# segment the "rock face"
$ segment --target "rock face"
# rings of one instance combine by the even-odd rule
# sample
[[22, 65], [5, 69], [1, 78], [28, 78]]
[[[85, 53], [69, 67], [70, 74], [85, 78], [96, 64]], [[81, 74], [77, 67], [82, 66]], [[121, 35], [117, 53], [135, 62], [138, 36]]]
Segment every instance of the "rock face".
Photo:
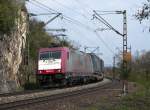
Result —
[[3, 93], [15, 91], [18, 86], [19, 86], [17, 74], [18, 74], [19, 65], [21, 64], [22, 60], [22, 51], [25, 47], [26, 40], [27, 28], [27, 12], [25, 10], [21, 9], [18, 11], [19, 15], [18, 19], [16, 19], [16, 28], [14, 31], [13, 29], [11, 33], [8, 37], [8, 35], [0, 35], [0, 43], [0, 93]]

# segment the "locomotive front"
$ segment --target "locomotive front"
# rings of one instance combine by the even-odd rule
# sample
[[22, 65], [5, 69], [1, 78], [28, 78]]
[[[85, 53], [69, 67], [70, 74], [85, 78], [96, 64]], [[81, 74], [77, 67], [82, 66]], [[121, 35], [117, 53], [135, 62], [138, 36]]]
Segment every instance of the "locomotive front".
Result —
[[57, 73], [61, 72], [61, 51], [47, 51], [45, 52], [40, 52], [39, 56], [38, 65], [38, 73], [41, 74], [55, 74], [57, 71]]
[[64, 79], [65, 77], [64, 69], [65, 61], [65, 48], [43, 48], [39, 50], [38, 68], [37, 77], [37, 79], [41, 86], [42, 85], [46, 85], [54, 83], [61, 83], [60, 81]]

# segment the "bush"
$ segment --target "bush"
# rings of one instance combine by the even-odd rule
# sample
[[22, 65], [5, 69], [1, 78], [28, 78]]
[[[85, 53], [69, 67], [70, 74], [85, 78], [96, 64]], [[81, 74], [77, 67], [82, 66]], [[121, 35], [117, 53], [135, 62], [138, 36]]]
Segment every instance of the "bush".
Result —
[[25, 90], [33, 90], [41, 88], [40, 87], [38, 84], [34, 83], [25, 83], [23, 87], [24, 87]]
[[14, 3], [14, 0], [0, 0], [0, 34], [8, 34], [6, 35], [10, 34], [11, 30], [13, 30], [13, 29], [15, 25], [15, 21], [18, 16], [18, 9], [19, 9], [16, 3]]

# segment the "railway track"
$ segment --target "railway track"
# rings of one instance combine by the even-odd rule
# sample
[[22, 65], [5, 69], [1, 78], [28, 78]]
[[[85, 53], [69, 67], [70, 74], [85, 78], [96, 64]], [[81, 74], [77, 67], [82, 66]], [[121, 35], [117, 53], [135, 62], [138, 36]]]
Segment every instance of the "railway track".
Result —
[[[60, 89], [68, 88], [75, 87], [75, 85], [73, 85], [69, 87], [62, 87], [60, 88], [56, 86], [57, 87], [50, 87], [47, 89], [43, 89], [29, 90], [21, 91], [9, 93], [0, 93], [0, 97], [7, 97], [21, 95], [29, 94], [41, 92], [43, 91], [56, 90], [59, 88]], [[77, 84], [76, 87], [78, 86]]]
[[[40, 88], [42, 89], [30, 90], [21, 91], [9, 93], [0, 93], [0, 97], [6, 97], [13, 96], [22, 95], [36, 93], [44, 91], [55, 90], [59, 89], [57, 88], [61, 89], [68, 88], [82, 86], [80, 85], [71, 85], [73, 86], [65, 87], [61, 87], [61, 88], [58, 86], [56, 86], [50, 87], [46, 89], [42, 88], [44, 89]], [[107, 79], [112, 80], [112, 78], [106, 77]], [[91, 84], [92, 83], [87, 83], [87, 84]], [[86, 84], [85, 84], [85, 85], [86, 85]]]
[[95, 87], [88, 88], [74, 91], [57, 94], [46, 96], [35, 98], [23, 100], [12, 102], [1, 104], [0, 105], [0, 110], [6, 110], [10, 109], [8, 110], [12, 109], [10, 110], [16, 109], [20, 107], [25, 107], [25, 106], [39, 103], [44, 102], [50, 101], [57, 100], [64, 98], [75, 96], [78, 96], [84, 94], [91, 94], [91, 93], [101, 89], [105, 89], [112, 88], [110, 87], [116, 84], [117, 84], [118, 81], [114, 82], [116, 83], [109, 83]]
[[10, 93], [2, 93], [1, 92], [0, 97], [6, 97], [19, 95], [30, 94], [30, 93], [41, 92], [43, 90], [25, 90], [27, 91], [22, 91]]

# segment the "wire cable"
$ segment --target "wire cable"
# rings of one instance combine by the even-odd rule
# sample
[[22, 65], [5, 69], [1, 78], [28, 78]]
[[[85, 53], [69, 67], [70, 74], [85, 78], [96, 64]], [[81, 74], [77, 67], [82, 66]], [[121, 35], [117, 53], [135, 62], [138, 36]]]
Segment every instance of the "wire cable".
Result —
[[[118, 34], [122, 36], [124, 36], [122, 34], [111, 25], [103, 18], [94, 10], [93, 13], [94, 11], [95, 15], [94, 17], [95, 17], [101, 22], [111, 29]], [[98, 17], [97, 18], [97, 16], [98, 16]]]
[[101, 41], [105, 46], [111, 53], [116, 54], [114, 52], [107, 44], [102, 38], [96, 31], [94, 31], [95, 35], [100, 39], [98, 40], [102, 40]]
[[[94, 29], [90, 27], [89, 26], [84, 24], [79, 21], [65, 15], [63, 15], [63, 18], [66, 20], [79, 26], [79, 25], [95, 33], [95, 34], [99, 39], [100, 40], [103, 42], [103, 44], [107, 47], [110, 52], [114, 53], [112, 49], [106, 44], [108, 43], [105, 43], [105, 41], [100, 37], [102, 36], [98, 36], [100, 35], [96, 32], [94, 32]], [[43, 8], [50, 12], [55, 11], [53, 12], [59, 13], [59, 12], [53, 9], [52, 9], [46, 5], [45, 5], [41, 3], [36, 0], [33, 0], [33, 1], [42, 6], [46, 8]], [[41, 8], [42, 8], [42, 7], [41, 6]]]
[[82, 13], [77, 11], [74, 9], [63, 4], [55, 0], [51, 0], [56, 3], [62, 7], [67, 8], [65, 9], [71, 10], [76, 13], [81, 15], [82, 16], [86, 19], [87, 19], [87, 16]]
[[[94, 30], [92, 28], [87, 25], [84, 24], [79, 21], [67, 16], [63, 14], [63, 16], [62, 14], [63, 18], [71, 20], [74, 22], [76, 22], [76, 24], [78, 24], [85, 28], [89, 30]], [[57, 13], [61, 13], [57, 11], [53, 9], [52, 9], [45, 5], [41, 3], [36, 0], [32, 0], [34, 1], [40, 5], [44, 7], [46, 7], [44, 8], [42, 9], [45, 9], [46, 8], [48, 12], [49, 11], [50, 13], [52, 10], [56, 12]], [[31, 2], [31, 1], [30, 0], [30, 2]], [[50, 10], [51, 10], [51, 11], [50, 11]]]
[[[77, 25], [73, 23], [73, 25], [71, 25], [72, 30], [74, 30], [75, 33], [79, 33], [80, 35], [82, 35], [82, 36], [86, 36], [83, 32], [81, 32], [81, 30], [80, 30], [77, 27], [75, 27]], [[91, 44], [94, 44], [94, 42], [93, 39], [90, 39], [87, 36], [85, 40]], [[67, 26], [68, 24], [65, 22], [65, 20], [62, 21], [65, 23], [65, 26]], [[70, 24], [70, 23], [69, 23]], [[74, 26], [73, 26], [74, 25]], [[74, 28], [73, 27], [74, 27]], [[75, 29], [74, 28], [75, 28]]]
[[48, 9], [57, 13], [59, 13], [59, 12], [53, 9], [42, 3], [36, 0], [32, 0], [35, 2]]

